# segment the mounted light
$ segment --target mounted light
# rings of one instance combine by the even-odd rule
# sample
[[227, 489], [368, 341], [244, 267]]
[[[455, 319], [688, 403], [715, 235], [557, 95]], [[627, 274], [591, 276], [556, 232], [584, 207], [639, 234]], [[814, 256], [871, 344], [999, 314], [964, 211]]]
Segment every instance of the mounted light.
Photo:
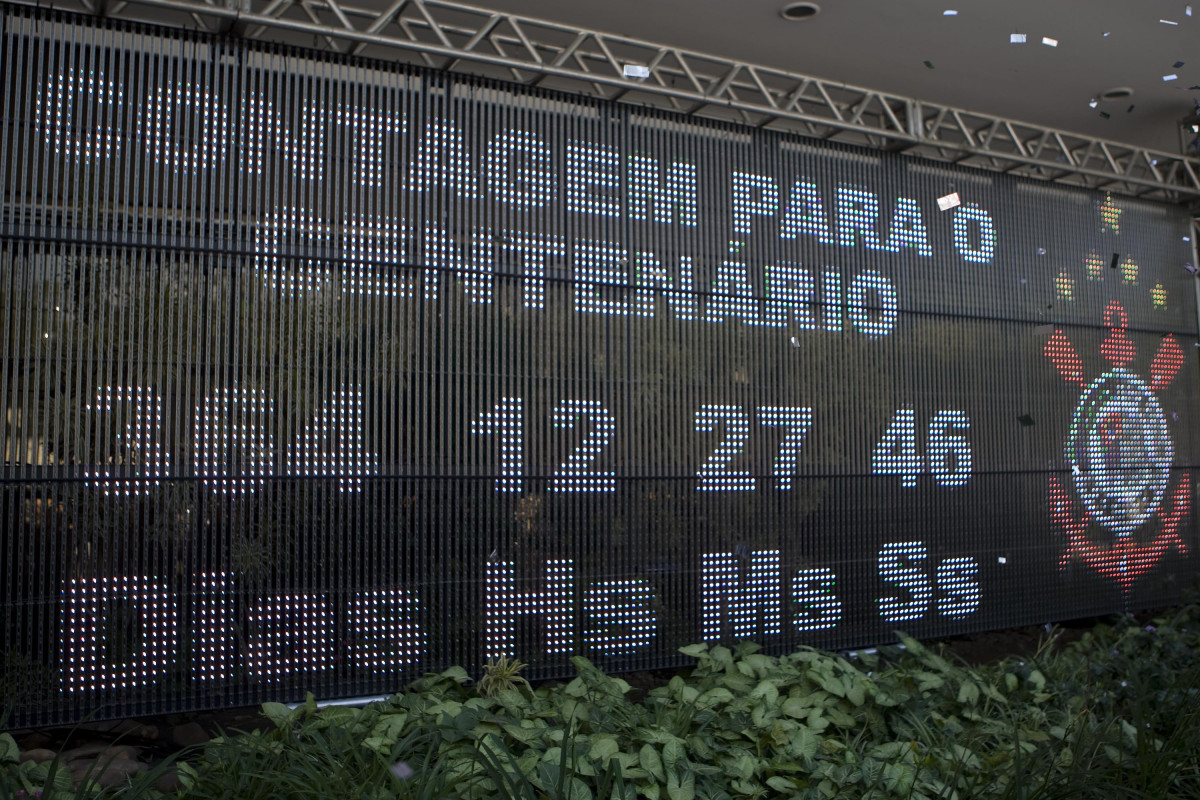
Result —
[[791, 21], [798, 21], [811, 18], [817, 15], [820, 11], [820, 7], [817, 3], [811, 2], [795, 2], [784, 6], [780, 11], [781, 18]]

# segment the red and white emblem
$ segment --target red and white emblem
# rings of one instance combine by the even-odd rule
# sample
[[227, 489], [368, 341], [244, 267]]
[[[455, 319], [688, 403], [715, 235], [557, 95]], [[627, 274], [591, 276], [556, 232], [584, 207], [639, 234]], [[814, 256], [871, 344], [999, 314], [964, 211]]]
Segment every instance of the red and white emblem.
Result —
[[1063, 455], [1071, 471], [1069, 490], [1057, 476], [1050, 477], [1049, 496], [1053, 518], [1066, 534], [1067, 543], [1060, 559], [1060, 569], [1076, 558], [1103, 576], [1116, 580], [1125, 592], [1172, 548], [1186, 554], [1187, 547], [1177, 531], [1190, 506], [1189, 474], [1183, 473], [1172, 490], [1168, 491], [1174, 448], [1163, 411], [1155, 393], [1169, 385], [1186, 359], [1174, 335], [1164, 336], [1151, 364], [1149, 383], [1125, 367], [1136, 358], [1136, 348], [1127, 335], [1128, 315], [1117, 300], [1107, 305], [1102, 322], [1110, 330], [1099, 351], [1113, 368], [1088, 383], [1083, 376], [1083, 361], [1063, 331], [1056, 329], [1043, 351], [1066, 381], [1085, 387], [1072, 419]]

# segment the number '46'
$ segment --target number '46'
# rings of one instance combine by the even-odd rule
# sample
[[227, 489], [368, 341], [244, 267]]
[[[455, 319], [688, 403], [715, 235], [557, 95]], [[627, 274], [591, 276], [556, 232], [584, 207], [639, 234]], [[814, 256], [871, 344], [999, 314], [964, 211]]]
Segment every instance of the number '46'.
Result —
[[902, 408], [897, 410], [872, 454], [872, 475], [899, 474], [902, 487], [915, 487], [919, 475], [927, 468], [940, 486], [951, 487], [964, 485], [972, 475], [972, 454], [971, 445], [964, 435], [954, 432], [970, 430], [970, 420], [964, 412], [956, 410], [943, 410], [936, 413], [929, 422], [926, 457], [922, 458], [918, 451], [916, 413], [912, 408]]

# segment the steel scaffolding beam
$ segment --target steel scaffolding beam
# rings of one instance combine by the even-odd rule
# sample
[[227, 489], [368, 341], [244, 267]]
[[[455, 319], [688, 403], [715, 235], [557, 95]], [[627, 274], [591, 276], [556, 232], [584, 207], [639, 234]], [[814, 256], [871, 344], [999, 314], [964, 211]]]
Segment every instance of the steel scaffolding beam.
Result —
[[[763, 127], [996, 171], [1183, 204], [1200, 214], [1200, 159], [1110, 141], [666, 46], [627, 37], [440, 0], [394, 0], [382, 9], [368, 9], [330, 0], [69, 0], [58, 7], [111, 17], [232, 33], [250, 38], [324, 46], [333, 51], [404, 60], [438, 69], [488, 74], [517, 82]], [[625, 66], [646, 67], [648, 78], [626, 78]]]

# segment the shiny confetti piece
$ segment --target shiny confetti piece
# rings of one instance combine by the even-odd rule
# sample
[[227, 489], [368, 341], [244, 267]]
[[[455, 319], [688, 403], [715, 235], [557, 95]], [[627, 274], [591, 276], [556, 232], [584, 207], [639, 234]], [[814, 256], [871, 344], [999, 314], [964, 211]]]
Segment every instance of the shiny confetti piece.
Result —
[[1044, 248], [1039, 247], [1038, 249], [1037, 247], [1037, 254], [1040, 256], [1046, 255], [1046, 249]]
[[1089, 102], [1089, 107], [1094, 108], [1092, 109], [1097, 108], [1098, 104], [1098, 100], [1096, 98], [1092, 98]]
[[1114, 253], [1110, 262], [1110, 268], [1115, 269], [1117, 268], [1119, 263], [1120, 257], [1120, 253]]
[[398, 762], [389, 768], [391, 772], [397, 779], [405, 780], [411, 777], [414, 773], [413, 769], [404, 762]]
[[957, 16], [958, 10], [948, 9], [943, 12], [943, 16]]
[[1173, 81], [1178, 79], [1178, 75], [1173, 73], [1173, 74], [1164, 75], [1161, 79], [1165, 82]]
[[1028, 427], [1034, 425], [1035, 423], [1034, 419], [1030, 415], [1026, 414], [1023, 414], [1017, 417], [1018, 422], [1023, 426]]
[[1105, 119], [1109, 119], [1111, 115], [1107, 112], [1101, 111], [1100, 116]]
[[1050, 37], [1042, 37], [1042, 44], [1053, 47], [1058, 47], [1058, 40]]
[[1010, 43], [1026, 43], [1026, 34], [1020, 33], [1014, 33], [1010, 35]]
[[1159, 22], [1165, 24], [1173, 26], [1178, 26], [1179, 24], [1178, 22], [1165, 19], [1160, 19]]
[[1189, 17], [1193, 16], [1192, 15], [1192, 6], [1188, 4], [1185, 8], [1185, 15]]
[[998, 557], [997, 562], [1002, 565], [1007, 563], [1007, 561], [1006, 557], [1002, 556]]
[[797, 348], [801, 346], [797, 338], [795, 337], [791, 337], [790, 342], [793, 347], [797, 347]]
[[1183, 265], [1188, 272], [1192, 274], [1196, 274], [1198, 270], [1195, 266], [1188, 262]]
[[644, 78], [649, 77], [650, 72], [648, 67], [640, 65], [626, 64], [623, 68], [623, 73], [625, 77], [635, 77]]
[[1131, 104], [1127, 109], [1127, 113], [1131, 113], [1135, 108], [1135, 104]]
[[959, 194], [957, 192], [953, 192], [945, 196], [937, 198], [937, 203], [941, 211], [945, 211], [960, 205], [961, 201]]
[[1183, 67], [1186, 63], [1182, 61], [1178, 61], [1173, 64], [1173, 68], [1177, 69]]
[[925, 66], [929, 69], [934, 69], [934, 66], [932, 62], [928, 60], [927, 60], [923, 62]]
[[1106, 38], [1110, 36], [1110, 32], [1104, 32], [1102, 36]]

